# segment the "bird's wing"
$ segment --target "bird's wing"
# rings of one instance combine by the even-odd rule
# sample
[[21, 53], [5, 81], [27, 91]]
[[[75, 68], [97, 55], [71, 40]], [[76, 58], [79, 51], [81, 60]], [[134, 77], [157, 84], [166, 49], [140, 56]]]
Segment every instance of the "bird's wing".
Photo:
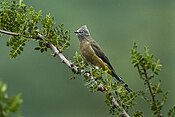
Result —
[[97, 56], [102, 59], [102, 61], [106, 63], [112, 70], [114, 70], [108, 58], [107, 59], [107, 55], [106, 57], [105, 55], [100, 47], [97, 43], [96, 41], [95, 43], [94, 39], [91, 44], [91, 46]]

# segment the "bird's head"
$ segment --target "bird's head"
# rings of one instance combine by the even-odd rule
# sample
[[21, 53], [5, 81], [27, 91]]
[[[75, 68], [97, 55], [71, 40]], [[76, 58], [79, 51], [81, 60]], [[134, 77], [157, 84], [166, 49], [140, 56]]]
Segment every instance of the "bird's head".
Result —
[[75, 32], [79, 39], [87, 39], [85, 38], [90, 37], [90, 33], [86, 25], [81, 26], [76, 32], [75, 30]]

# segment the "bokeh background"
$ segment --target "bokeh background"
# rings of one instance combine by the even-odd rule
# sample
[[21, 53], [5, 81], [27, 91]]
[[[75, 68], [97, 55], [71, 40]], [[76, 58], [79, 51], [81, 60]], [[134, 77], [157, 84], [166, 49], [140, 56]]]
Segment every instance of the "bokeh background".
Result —
[[[55, 17], [55, 21], [59, 24], [64, 24], [66, 28], [70, 30], [71, 34], [71, 47], [63, 53], [71, 60], [75, 52], [79, 50], [79, 43], [77, 37], [73, 32], [81, 26], [86, 24], [90, 30], [91, 34], [103, 49], [118, 73], [130, 86], [134, 90], [142, 89], [145, 90], [142, 80], [140, 80], [138, 74], [131, 64], [130, 51], [134, 41], [138, 42], [139, 49], [143, 51], [144, 46], [148, 46], [157, 58], [161, 59], [163, 67], [159, 77], [162, 82], [162, 86], [164, 90], [169, 92], [168, 96], [168, 100], [162, 112], [166, 115], [166, 111], [175, 104], [175, 94], [174, 90], [175, 86], [175, 77], [174, 73], [175, 63], [174, 64], [175, 56], [175, 0], [100, 0], [50, 0], [46, 1], [40, 0], [23, 0], [28, 6], [32, 6], [37, 10], [42, 10], [44, 15], [50, 13]], [[84, 85], [83, 77], [79, 77], [75, 80], [70, 80], [72, 73], [69, 68], [54, 57], [50, 56], [51, 52], [52, 51], [42, 54], [32, 49], [37, 45], [36, 42], [29, 42], [25, 48], [23, 53], [15, 59], [9, 60], [9, 49], [6, 45], [7, 38], [3, 36], [0, 41], [0, 80], [2, 80], [8, 84], [8, 91], [11, 96], [21, 91], [24, 102], [22, 105], [22, 112], [25, 117], [108, 117], [109, 115], [108, 108], [104, 102], [105, 98], [103, 94], [99, 92], [95, 93], [90, 93]], [[150, 106], [141, 99], [138, 99], [138, 104], [135, 108], [135, 110], [139, 109], [144, 110], [145, 117], [151, 116], [150, 113]]]

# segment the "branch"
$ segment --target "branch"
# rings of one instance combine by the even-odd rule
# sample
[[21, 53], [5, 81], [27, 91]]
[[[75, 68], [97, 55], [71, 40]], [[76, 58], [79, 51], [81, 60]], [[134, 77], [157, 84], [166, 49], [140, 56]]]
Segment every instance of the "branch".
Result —
[[[158, 110], [157, 107], [156, 103], [155, 94], [154, 95], [153, 90], [150, 82], [148, 77], [147, 72], [145, 68], [143, 68], [144, 76], [146, 82], [151, 96], [153, 105], [154, 105], [155, 108], [156, 106], [156, 110]], [[158, 117], [162, 117], [162, 114], [159, 110], [158, 115]]]
[[4, 34], [15, 36], [19, 36], [19, 34], [17, 33], [7, 31], [3, 30], [0, 29], [0, 32]]
[[150, 82], [149, 81], [148, 75], [147, 74], [146, 69], [143, 69], [144, 73], [145, 78], [144, 76], [146, 82], [151, 96], [153, 103], [154, 105], [155, 103], [156, 99], [155, 101], [155, 96], [151, 87], [152, 87]]
[[[84, 70], [79, 68], [79, 67], [75, 65], [65, 57], [61, 51], [51, 43], [50, 42], [49, 47], [53, 52], [55, 56], [59, 59], [71, 69], [74, 73], [82, 75], [82, 73], [84, 77], [88, 77], [89, 78], [96, 84], [97, 84], [97, 82], [92, 75], [88, 72]], [[0, 29], [0, 33], [1, 33], [13, 36], [20, 36], [20, 34], [19, 33], [11, 32], [3, 30]], [[98, 91], [100, 91], [105, 94], [107, 93], [107, 88], [105, 88], [103, 84], [100, 83], [98, 87]], [[112, 98], [112, 103], [114, 108], [118, 108], [119, 106], [119, 104], [115, 98], [116, 97], [111, 96]], [[38, 33], [37, 37], [36, 38], [36, 39], [40, 39], [44, 40], [45, 38], [44, 36]], [[123, 117], [130, 117], [128, 113], [124, 110], [126, 109], [123, 109]], [[22, 35], [23, 37], [28, 38], [33, 38], [34, 40], [34, 37], [27, 37], [24, 35]]]

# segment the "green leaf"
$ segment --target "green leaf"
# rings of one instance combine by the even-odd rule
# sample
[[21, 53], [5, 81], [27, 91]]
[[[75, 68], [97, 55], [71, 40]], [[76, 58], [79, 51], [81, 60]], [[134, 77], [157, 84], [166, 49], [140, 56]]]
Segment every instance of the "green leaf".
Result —
[[40, 50], [41, 48], [40, 47], [36, 47], [36, 48], [33, 49], [35, 50]]
[[171, 108], [168, 113], [168, 117], [175, 117], [175, 106]]
[[1, 81], [0, 82], [0, 108], [1, 106], [0, 111], [1, 109], [0, 113], [0, 117], [10, 117], [12, 114], [12, 112], [14, 116], [16, 112], [16, 114], [19, 114], [19, 111], [21, 103], [22, 103], [21, 94], [18, 94], [14, 96], [10, 97], [8, 96], [7, 91], [7, 85]]
[[137, 117], [144, 117], [143, 114], [143, 112], [137, 111], [133, 113], [135, 114], [132, 116]]
[[40, 50], [42, 54], [44, 51], [44, 49], [42, 48]]
[[17, 112], [19, 109], [22, 102], [21, 95], [22, 94], [19, 94], [15, 96], [10, 99], [8, 103], [8, 110], [12, 112]]

